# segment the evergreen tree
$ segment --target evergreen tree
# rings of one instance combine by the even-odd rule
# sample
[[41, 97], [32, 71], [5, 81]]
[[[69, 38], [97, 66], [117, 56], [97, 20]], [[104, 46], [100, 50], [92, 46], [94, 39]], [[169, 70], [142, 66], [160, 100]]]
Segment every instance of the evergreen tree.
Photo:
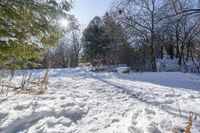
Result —
[[103, 23], [100, 17], [96, 16], [89, 24], [88, 27], [84, 30], [83, 34], [82, 43], [83, 41], [84, 51], [85, 57], [87, 61], [92, 62], [95, 60], [99, 60], [105, 58], [106, 54], [108, 50], [107, 45], [106, 47], [105, 39], [103, 37], [104, 30], [103, 25]]
[[32, 61], [43, 57], [42, 55], [49, 45], [50, 46], [55, 45], [57, 42], [64, 34], [67, 30], [59, 28], [58, 24], [58, 20], [62, 18], [75, 19], [66, 13], [73, 6], [71, 1], [62, 0], [58, 2], [57, 0], [1, 0], [0, 3], [0, 66], [8, 66], [14, 69], [18, 66], [22, 66], [24, 67], [28, 65], [33, 65]]
[[123, 58], [119, 56], [126, 56], [122, 54], [119, 53], [121, 52], [127, 55], [130, 53], [125, 53], [128, 51], [122, 52], [126, 49], [124, 47], [130, 46], [128, 43], [127, 38], [121, 25], [115, 21], [112, 17], [112, 16], [107, 13], [103, 16], [103, 19], [99, 18], [101, 17], [96, 17], [93, 19], [85, 30], [83, 34], [83, 39], [82, 39], [84, 46], [84, 54], [86, 58], [87, 61], [91, 62], [101, 60], [101, 63], [108, 65], [123, 63], [128, 63], [127, 61], [121, 60]]
[[[112, 64], [127, 63], [122, 61], [120, 56], [126, 56], [122, 54], [119, 52], [123, 52], [123, 51], [127, 46], [128, 44], [126, 34], [125, 34], [123, 29], [121, 25], [115, 21], [113, 17], [107, 12], [103, 17], [104, 25], [104, 39], [108, 41], [106, 41], [109, 48], [109, 52], [107, 54], [109, 55], [107, 55], [109, 62], [112, 62]], [[129, 51], [125, 51], [127, 52]], [[130, 53], [126, 53], [128, 54]]]

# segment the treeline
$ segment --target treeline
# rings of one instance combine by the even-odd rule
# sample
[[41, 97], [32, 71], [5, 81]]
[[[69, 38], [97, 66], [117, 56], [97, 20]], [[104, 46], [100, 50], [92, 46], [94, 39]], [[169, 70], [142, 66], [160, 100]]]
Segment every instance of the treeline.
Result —
[[[105, 65], [127, 64], [131, 68], [136, 71], [158, 71], [156, 61], [167, 56], [171, 59], [176, 59], [180, 67], [187, 71], [191, 62], [195, 67], [195, 72], [200, 72], [200, 2], [196, 0], [118, 0], [113, 2], [112, 7], [103, 17], [95, 16], [81, 35], [78, 29], [79, 25], [74, 16], [67, 13], [73, 5], [71, 1], [62, 0], [59, 2], [55, 0], [40, 2], [36, 0], [25, 1], [17, 0], [5, 0], [0, 2], [0, 68], [11, 69], [38, 68], [44, 68], [50, 65], [55, 68], [77, 67], [79, 62], [90, 63], [94, 66]], [[57, 21], [63, 18], [67, 19], [69, 22], [68, 28], [61, 27], [59, 21]]]
[[107, 64], [124, 63], [136, 70], [146, 70], [157, 71], [156, 58], [163, 58], [166, 54], [172, 59], [177, 59], [179, 65], [184, 67], [187, 72], [187, 62], [191, 60], [196, 67], [196, 71], [199, 72], [200, 64], [200, 14], [199, 10], [200, 6], [199, 2], [194, 0], [170, 0], [166, 1], [162, 0], [120, 0], [113, 3], [112, 9], [103, 18], [95, 17], [90, 23], [83, 33], [83, 42], [85, 59], [90, 62], [98, 60], [102, 61]]

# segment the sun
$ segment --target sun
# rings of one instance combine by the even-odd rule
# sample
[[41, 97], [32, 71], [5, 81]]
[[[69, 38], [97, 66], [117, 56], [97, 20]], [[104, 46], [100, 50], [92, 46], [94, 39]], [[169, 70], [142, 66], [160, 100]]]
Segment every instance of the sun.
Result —
[[59, 20], [59, 23], [61, 27], [63, 27], [67, 28], [69, 26], [69, 22], [68, 19], [63, 18]]

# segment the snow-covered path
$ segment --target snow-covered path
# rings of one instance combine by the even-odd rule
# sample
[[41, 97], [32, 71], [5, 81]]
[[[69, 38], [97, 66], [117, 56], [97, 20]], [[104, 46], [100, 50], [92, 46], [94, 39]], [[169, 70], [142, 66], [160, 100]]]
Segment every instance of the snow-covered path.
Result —
[[[79, 68], [75, 69], [67, 69], [51, 70], [49, 77], [49, 86], [46, 94], [40, 96], [26, 95], [15, 95], [0, 103], [0, 133], [13, 133], [17, 132], [26, 133], [86, 133], [94, 132], [103, 133], [148, 133], [171, 132], [175, 129], [178, 131], [184, 130], [187, 125], [188, 118], [190, 112], [194, 112], [192, 129], [192, 133], [200, 133], [200, 89], [200, 77], [192, 74], [176, 73], [135, 73], [127, 74], [105, 73], [91, 73], [86, 69]], [[180, 107], [182, 116], [181, 118], [177, 106], [177, 100]], [[0, 100], [5, 98], [5, 94], [0, 94]], [[36, 75], [44, 72], [42, 71], [35, 71]], [[17, 75], [16, 80], [19, 78]]]

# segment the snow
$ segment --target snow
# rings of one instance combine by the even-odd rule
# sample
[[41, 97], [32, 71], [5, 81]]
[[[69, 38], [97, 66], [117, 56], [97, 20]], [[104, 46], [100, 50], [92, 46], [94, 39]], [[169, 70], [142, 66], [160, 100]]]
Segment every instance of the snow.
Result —
[[116, 70], [115, 71], [119, 73], [129, 73], [131, 69], [130, 67], [118, 67], [114, 69]]
[[185, 65], [183, 62], [182, 65], [179, 65], [178, 63], [178, 59], [170, 59], [170, 58], [166, 56], [165, 55], [163, 59], [157, 59], [156, 63], [157, 63], [158, 72], [159, 71], [180, 71], [185, 72], [183, 71], [194, 72], [198, 72], [197, 67], [194, 65], [196, 64], [199, 68], [200, 66], [200, 65], [199, 61], [195, 60], [194, 59], [195, 63], [195, 64], [194, 63], [190, 57], [187, 62], [185, 60]]
[[9, 41], [15, 41], [19, 39], [12, 37], [0, 37], [0, 41], [5, 42], [7, 44], [9, 44]]
[[[200, 104], [200, 78], [198, 75], [187, 73], [171, 72], [149, 73], [131, 73], [127, 74], [106, 72], [102, 73], [96, 73], [90, 72], [90, 68], [77, 68], [73, 69], [51, 69], [49, 75], [49, 84], [45, 94], [41, 95], [15, 94], [12, 92], [0, 94], [0, 133], [42, 133], [40, 132], [48, 133], [121, 133], [171, 133], [175, 128], [177, 132], [184, 129], [187, 125], [188, 119], [190, 112], [194, 113], [191, 133], [200, 133], [200, 108], [198, 107]], [[23, 71], [18, 71], [11, 84], [17, 84], [22, 76]], [[29, 73], [33, 72], [33, 75], [36, 76], [44, 74], [45, 70], [28, 70]], [[181, 110], [181, 117], [177, 106], [177, 100]], [[8, 74], [5, 79], [9, 79]]]

